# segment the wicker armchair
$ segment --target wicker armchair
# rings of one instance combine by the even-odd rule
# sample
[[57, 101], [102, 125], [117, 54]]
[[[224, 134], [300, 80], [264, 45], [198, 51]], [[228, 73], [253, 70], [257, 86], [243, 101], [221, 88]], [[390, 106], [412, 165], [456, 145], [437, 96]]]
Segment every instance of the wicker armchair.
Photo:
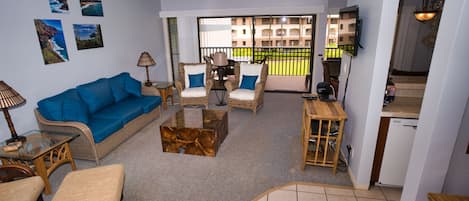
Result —
[[[250, 64], [242, 63], [239, 65], [235, 65], [235, 78], [233, 81], [229, 81], [225, 82], [225, 86], [227, 90], [228, 98], [228, 108], [230, 111], [232, 107], [235, 107], [247, 109], [251, 109], [255, 115], [258, 109], [263, 106], [264, 98], [264, 90], [268, 72], [268, 64]], [[243, 75], [257, 75], [258, 77], [256, 81], [254, 90], [244, 89], [240, 89], [241, 81]]]
[[11, 200], [34, 201], [42, 201], [42, 192], [44, 188], [44, 183], [41, 177], [35, 175], [32, 169], [22, 165], [13, 164], [9, 164], [0, 166], [0, 200]]
[[[181, 107], [184, 107], [186, 105], [204, 105], [208, 110], [208, 104], [209, 94], [211, 89], [213, 85], [213, 81], [211, 78], [211, 64], [195, 63], [179, 63], [179, 79], [175, 83], [178, 93]], [[189, 75], [196, 74], [199, 73], [204, 73], [204, 87], [195, 87], [191, 88], [189, 87], [190, 83], [189, 79]]]

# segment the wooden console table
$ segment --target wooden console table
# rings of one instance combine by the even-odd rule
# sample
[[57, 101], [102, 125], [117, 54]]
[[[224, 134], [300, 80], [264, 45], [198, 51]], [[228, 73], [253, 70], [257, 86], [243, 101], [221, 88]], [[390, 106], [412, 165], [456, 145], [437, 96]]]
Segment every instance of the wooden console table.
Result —
[[343, 133], [344, 121], [346, 120], [347, 116], [338, 102], [325, 102], [318, 100], [304, 100], [301, 135], [302, 136], [303, 158], [303, 162], [302, 166], [304, 170], [305, 165], [313, 165], [333, 168], [333, 174], [336, 173], [337, 166]]

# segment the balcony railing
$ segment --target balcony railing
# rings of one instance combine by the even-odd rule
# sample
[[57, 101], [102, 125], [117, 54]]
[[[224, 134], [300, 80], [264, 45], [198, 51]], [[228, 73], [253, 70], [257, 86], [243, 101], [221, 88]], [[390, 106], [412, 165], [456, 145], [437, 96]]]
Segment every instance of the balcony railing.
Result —
[[[201, 61], [203, 61], [203, 56], [209, 56], [213, 53], [218, 52], [224, 52], [227, 54], [228, 58], [240, 62], [244, 62], [251, 63], [266, 58], [266, 62], [269, 66], [269, 75], [286, 76], [304, 76], [309, 74], [311, 52], [310, 48], [277, 47], [258, 47], [254, 48], [246, 47], [202, 47], [200, 50]], [[334, 58], [340, 58], [342, 51], [336, 48], [325, 48], [325, 58], [329, 59]]]

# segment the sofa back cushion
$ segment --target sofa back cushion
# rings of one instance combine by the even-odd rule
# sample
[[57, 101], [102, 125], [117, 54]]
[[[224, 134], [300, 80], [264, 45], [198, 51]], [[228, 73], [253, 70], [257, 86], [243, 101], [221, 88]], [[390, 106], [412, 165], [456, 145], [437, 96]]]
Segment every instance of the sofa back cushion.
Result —
[[130, 74], [126, 72], [122, 73], [121, 73], [113, 77], [109, 78], [109, 84], [110, 84], [113, 95], [115, 102], [118, 102], [128, 97], [130, 94], [126, 89], [125, 85], [126, 81], [126, 80], [130, 78]]
[[81, 99], [76, 89], [69, 89], [59, 94], [42, 100], [38, 102], [38, 109], [42, 116], [49, 120], [58, 121], [76, 121], [84, 123], [88, 123], [88, 110], [85, 103]]
[[78, 86], [77, 89], [82, 99], [87, 105], [88, 109], [90, 113], [94, 113], [99, 110], [110, 104], [114, 103], [114, 99], [112, 91], [108, 79], [102, 78], [92, 82]]
[[135, 96], [140, 97], [142, 96], [141, 89], [142, 91], [142, 87], [141, 82], [129, 76], [126, 79], [125, 84], [125, 88], [127, 92]]

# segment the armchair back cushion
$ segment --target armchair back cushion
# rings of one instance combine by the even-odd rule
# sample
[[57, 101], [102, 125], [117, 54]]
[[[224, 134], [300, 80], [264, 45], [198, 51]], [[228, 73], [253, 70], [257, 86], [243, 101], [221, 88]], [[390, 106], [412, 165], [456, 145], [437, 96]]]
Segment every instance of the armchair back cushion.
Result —
[[[242, 80], [244, 75], [252, 76], [256, 76], [260, 77], [261, 76], [261, 72], [262, 70], [263, 64], [253, 64], [241, 63], [240, 66], [240, 76]], [[256, 84], [260, 82], [261, 79], [259, 78], [260, 79], [256, 79]], [[240, 82], [239, 86], [241, 86], [242, 82]]]
[[[206, 72], [207, 65], [205, 64], [197, 64], [195, 65], [184, 65], [184, 80], [185, 88], [189, 88], [190, 84], [189, 74], [190, 75], [201, 74], [205, 74]], [[206, 81], [204, 78], [203, 80], [203, 84], [205, 87], [206, 83]]]
[[246, 89], [253, 90], [255, 89], [255, 85], [258, 79], [258, 75], [242, 75], [242, 80], [240, 86], [241, 89]]
[[189, 74], [189, 88], [202, 87], [206, 86], [204, 84], [204, 73], [200, 73], [198, 74]]

